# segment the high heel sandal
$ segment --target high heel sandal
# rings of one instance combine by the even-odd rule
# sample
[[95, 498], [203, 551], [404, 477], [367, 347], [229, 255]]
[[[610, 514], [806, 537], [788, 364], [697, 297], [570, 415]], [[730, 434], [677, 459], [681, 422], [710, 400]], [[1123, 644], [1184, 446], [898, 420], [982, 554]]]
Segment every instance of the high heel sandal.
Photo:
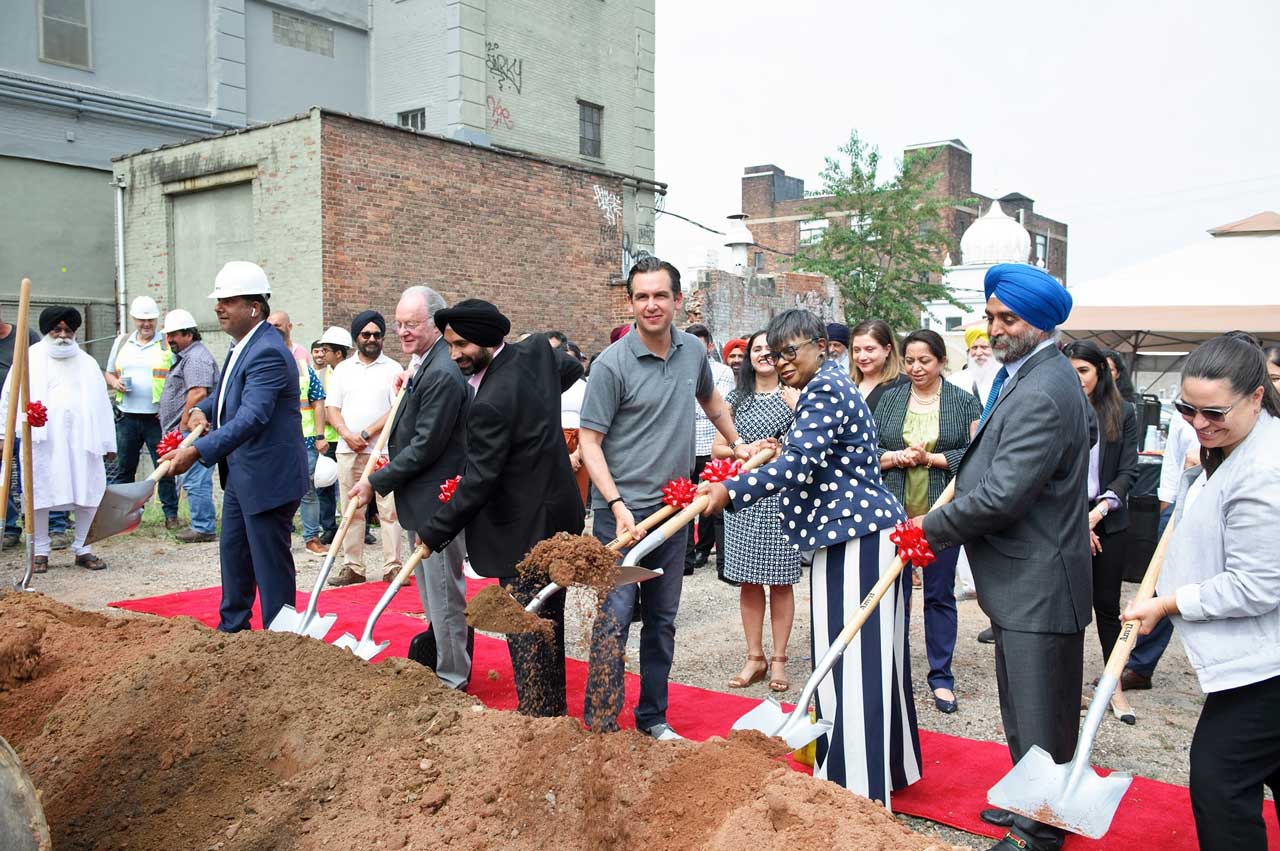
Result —
[[[784, 692], [789, 690], [790, 686], [789, 680], [786, 675], [784, 666], [784, 673], [782, 677], [771, 677], [768, 683], [769, 689], [774, 692]], [[788, 656], [770, 656], [770, 662], [785, 665], [788, 660]]]
[[[768, 670], [768, 665], [767, 665], [753, 673], [749, 679], [744, 679], [740, 676], [735, 676], [728, 681], [728, 687], [736, 689], [746, 688], [762, 680], [766, 677]], [[747, 658], [749, 662], [766, 662], [765, 655], [747, 654]]]

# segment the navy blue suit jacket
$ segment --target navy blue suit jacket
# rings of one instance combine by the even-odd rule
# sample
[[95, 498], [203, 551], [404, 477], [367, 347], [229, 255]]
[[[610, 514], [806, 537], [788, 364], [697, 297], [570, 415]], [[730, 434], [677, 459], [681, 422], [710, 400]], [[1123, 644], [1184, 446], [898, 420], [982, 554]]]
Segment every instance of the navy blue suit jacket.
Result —
[[217, 464], [224, 490], [233, 488], [245, 513], [257, 514], [301, 499], [308, 489], [306, 451], [302, 436], [299, 397], [299, 375], [296, 362], [276, 328], [264, 323], [246, 342], [230, 376], [226, 371], [231, 355], [223, 365], [223, 380], [199, 406], [211, 425], [215, 424], [219, 395], [225, 393], [221, 425], [193, 443], [206, 467]]

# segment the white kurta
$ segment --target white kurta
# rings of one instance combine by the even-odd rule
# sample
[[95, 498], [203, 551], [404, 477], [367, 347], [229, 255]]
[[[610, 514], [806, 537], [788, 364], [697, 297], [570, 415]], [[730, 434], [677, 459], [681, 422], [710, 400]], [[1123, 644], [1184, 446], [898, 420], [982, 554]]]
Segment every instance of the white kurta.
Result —
[[[96, 362], [86, 353], [78, 352], [71, 358], [59, 359], [49, 356], [46, 340], [31, 346], [31, 398], [44, 404], [48, 410], [48, 422], [44, 427], [32, 429], [34, 509], [69, 509], [75, 506], [98, 506], [107, 487], [103, 455], [115, 451], [114, 419], [105, 384]], [[6, 411], [9, 393], [19, 391], [12, 383], [16, 374], [11, 370], [0, 395], [0, 411]]]

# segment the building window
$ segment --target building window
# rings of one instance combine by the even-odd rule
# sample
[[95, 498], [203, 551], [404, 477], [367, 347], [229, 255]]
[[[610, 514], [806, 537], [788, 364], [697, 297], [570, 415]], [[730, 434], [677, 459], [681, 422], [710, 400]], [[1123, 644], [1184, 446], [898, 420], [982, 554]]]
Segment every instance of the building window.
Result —
[[399, 126], [413, 130], [417, 132], [425, 132], [426, 128], [426, 121], [425, 108], [411, 110], [397, 113], [397, 122]]
[[763, 271], [765, 267], [765, 257], [764, 252], [757, 251], [753, 253], [753, 266], [756, 271]]
[[294, 15], [273, 11], [273, 39], [276, 43], [332, 58], [334, 54], [334, 43], [335, 33], [334, 28]]
[[39, 0], [39, 59], [44, 62], [63, 65], [92, 71], [91, 30], [89, 0]]
[[1035, 234], [1034, 238], [1035, 250], [1035, 260], [1037, 264], [1041, 264], [1047, 267], [1048, 259], [1047, 236], [1043, 234]]
[[823, 234], [827, 229], [829, 225], [829, 220], [825, 218], [802, 221], [799, 227], [799, 244], [802, 246], [814, 245], [821, 242]]
[[579, 109], [580, 139], [580, 155], [595, 158], [601, 158], [602, 144], [602, 119], [603, 107], [583, 101], [578, 101]]
[[963, 321], [963, 317], [950, 316], [945, 318], [945, 330], [948, 332], [955, 331], [961, 328]]

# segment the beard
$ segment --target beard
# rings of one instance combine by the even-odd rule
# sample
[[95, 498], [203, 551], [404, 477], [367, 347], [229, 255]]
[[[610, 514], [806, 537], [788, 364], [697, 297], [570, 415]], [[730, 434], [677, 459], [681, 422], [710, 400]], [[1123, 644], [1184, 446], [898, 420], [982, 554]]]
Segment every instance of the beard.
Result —
[[1040, 341], [1040, 332], [1032, 327], [1025, 334], [1017, 335], [996, 335], [991, 338], [994, 359], [1003, 364], [1018, 361], [1032, 352]]
[[973, 359], [969, 357], [964, 373], [965, 375], [971, 377], [974, 382], [981, 384], [992, 380], [998, 370], [998, 364], [994, 357], [988, 357], [985, 362], [980, 364]]
[[486, 369], [492, 361], [492, 352], [488, 348], [480, 347], [477, 352], [473, 357], [467, 358], [458, 364], [461, 371], [467, 376], [471, 376]]
[[361, 344], [360, 349], [361, 353], [366, 357], [372, 359], [376, 359], [381, 353], [383, 349], [383, 344], [379, 341], [372, 341]]
[[58, 359], [70, 358], [76, 354], [78, 350], [78, 345], [75, 340], [65, 338], [45, 337], [49, 345], [49, 353], [51, 357]]

